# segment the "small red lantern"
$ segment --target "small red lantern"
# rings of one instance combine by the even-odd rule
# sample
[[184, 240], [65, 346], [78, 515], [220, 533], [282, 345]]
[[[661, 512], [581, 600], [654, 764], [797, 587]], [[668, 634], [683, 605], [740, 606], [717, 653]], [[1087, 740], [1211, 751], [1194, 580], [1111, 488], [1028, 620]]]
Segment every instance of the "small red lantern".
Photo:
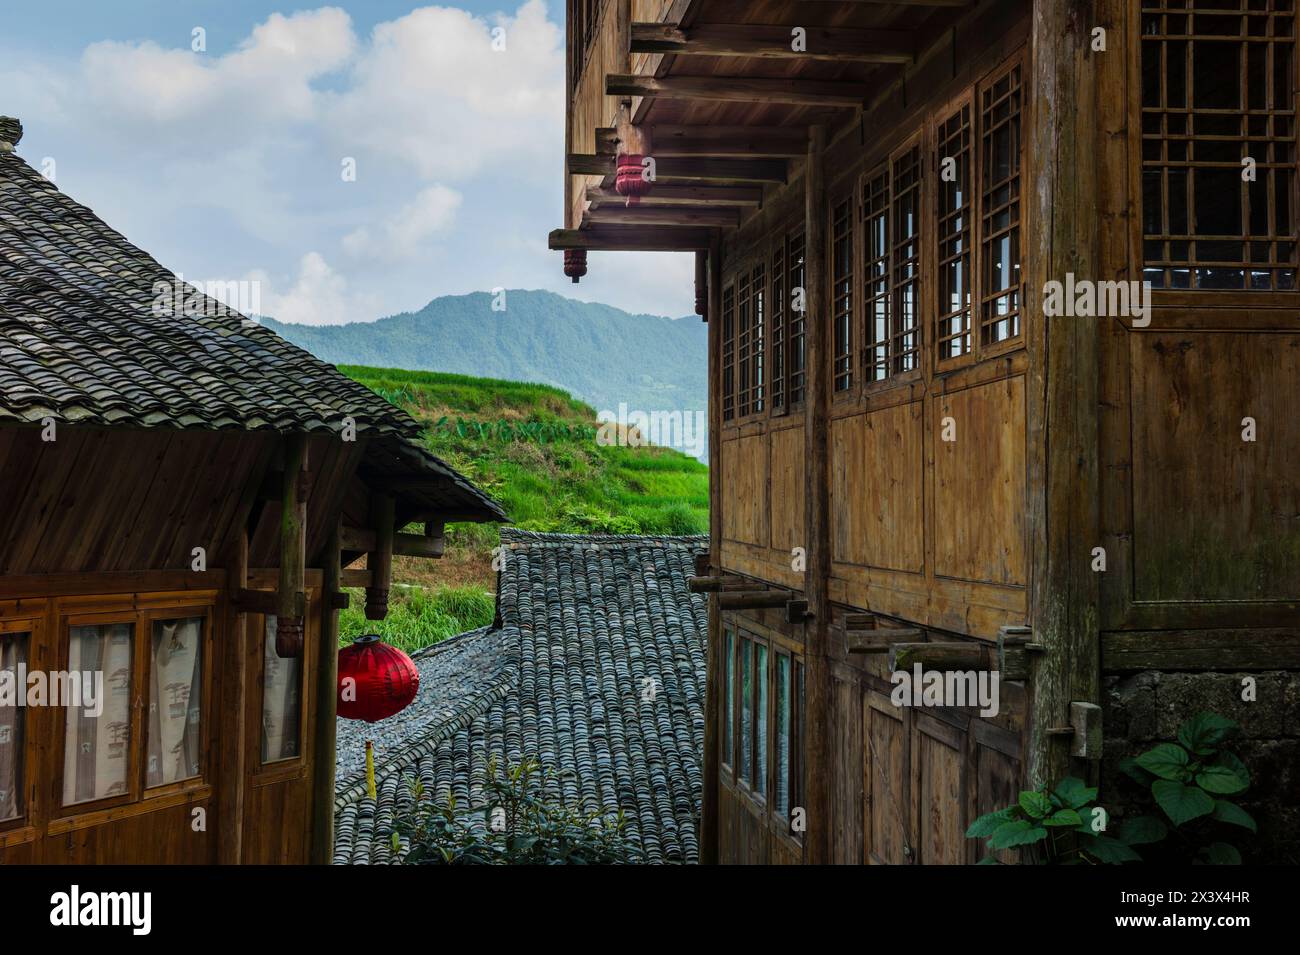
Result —
[[650, 193], [652, 183], [645, 176], [644, 156], [640, 154], [619, 154], [617, 161], [615, 188], [619, 195], [626, 197], [626, 205], [630, 207], [638, 205], [641, 197]]
[[370, 723], [392, 716], [407, 706], [415, 697], [419, 684], [419, 672], [408, 655], [396, 647], [383, 643], [376, 634], [357, 637], [352, 645], [340, 651], [338, 657], [338, 688], [337, 715], [342, 718], [363, 720]]

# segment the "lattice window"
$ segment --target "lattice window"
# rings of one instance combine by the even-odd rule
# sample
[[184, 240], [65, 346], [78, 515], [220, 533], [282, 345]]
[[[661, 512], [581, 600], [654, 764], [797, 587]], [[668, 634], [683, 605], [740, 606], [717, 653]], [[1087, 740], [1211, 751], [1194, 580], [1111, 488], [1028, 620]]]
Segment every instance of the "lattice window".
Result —
[[936, 156], [938, 164], [937, 201], [938, 285], [937, 345], [939, 361], [968, 354], [971, 350], [971, 199], [970, 184], [973, 162], [973, 129], [972, 106], [968, 101], [936, 126]]
[[981, 253], [983, 261], [981, 276], [981, 336], [983, 344], [992, 344], [1014, 338], [1021, 331], [1021, 235], [1022, 67], [1018, 64], [980, 89], [980, 134], [981, 148], [980, 195]]
[[846, 200], [835, 207], [832, 216], [832, 324], [834, 336], [834, 391], [848, 390], [853, 385], [852, 296], [853, 271], [852, 226], [852, 203]]
[[890, 333], [889, 222], [889, 170], [887, 165], [865, 179], [862, 193], [861, 212], [863, 228], [863, 295], [865, 322], [863, 356], [864, 379], [869, 382], [883, 380], [890, 375], [889, 354]]
[[734, 419], [736, 412], [735, 364], [736, 356], [736, 342], [735, 287], [731, 286], [724, 289], [722, 297], [722, 377], [721, 387], [723, 411], [722, 416], [724, 421]]
[[[805, 236], [801, 233], [790, 238], [787, 255], [788, 275], [788, 293], [792, 298], [790, 305], [789, 364], [789, 400], [791, 408], [799, 407], [804, 401], [806, 376], [805, 345], [806, 295], [804, 254], [805, 250]], [[793, 296], [797, 292], [805, 307], [801, 309], [794, 309]]]
[[767, 332], [766, 316], [765, 277], [765, 265], [761, 262], [754, 267], [751, 275], [749, 316], [750, 324], [750, 391], [748, 404], [750, 413], [758, 413], [763, 411], [765, 406], [765, 365], [766, 347], [765, 336]]
[[749, 273], [746, 269], [736, 280], [736, 317], [738, 340], [736, 364], [737, 370], [737, 416], [742, 418], [750, 413], [751, 378], [751, 350], [752, 334], [750, 310], [751, 305]]
[[891, 300], [893, 320], [890, 338], [890, 365], [893, 373], [907, 372], [918, 367], [920, 342], [920, 223], [921, 210], [922, 152], [919, 144], [904, 150], [891, 161]]
[[[1297, 288], [1295, 0], [1170, 0], [1162, 4], [1144, 3], [1141, 14], [1144, 278], [1157, 288], [1283, 290]], [[1247, 161], [1253, 162], [1254, 181], [1249, 179]]]
[[777, 246], [771, 257], [770, 344], [771, 366], [771, 406], [774, 414], [779, 414], [785, 411], [787, 363], [785, 354], [787, 328], [790, 312], [790, 303], [787, 299], [786, 290], [785, 246], [782, 240]]

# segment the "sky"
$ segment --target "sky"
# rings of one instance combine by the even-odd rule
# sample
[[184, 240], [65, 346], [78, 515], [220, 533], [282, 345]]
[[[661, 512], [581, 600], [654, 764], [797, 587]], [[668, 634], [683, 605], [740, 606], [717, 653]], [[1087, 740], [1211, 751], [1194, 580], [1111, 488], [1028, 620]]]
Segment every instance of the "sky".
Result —
[[547, 232], [563, 225], [564, 7], [562, 0], [459, 1], [455, 6], [420, 6], [383, 0], [296, 7], [252, 0], [44, 0], [0, 7], [0, 114], [19, 117], [25, 128], [18, 155], [52, 177], [57, 186], [189, 282], [245, 282], [257, 291], [261, 314], [313, 325], [368, 320], [418, 309], [436, 296], [502, 288], [545, 289], [638, 312], [679, 317], [693, 312], [693, 258], [681, 253], [591, 253], [588, 276], [575, 286], [562, 274], [562, 254], [546, 249]]

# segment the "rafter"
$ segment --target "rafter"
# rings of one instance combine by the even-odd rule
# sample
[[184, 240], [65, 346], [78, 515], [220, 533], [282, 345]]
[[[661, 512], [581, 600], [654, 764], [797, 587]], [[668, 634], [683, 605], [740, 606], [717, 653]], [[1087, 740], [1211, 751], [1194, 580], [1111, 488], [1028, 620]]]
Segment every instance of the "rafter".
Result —
[[[803, 127], [692, 126], [670, 125], [652, 125], [645, 127], [650, 134], [654, 157], [702, 156], [738, 158], [800, 158], [806, 153], [807, 135]], [[610, 127], [596, 129], [595, 141], [597, 154], [614, 155], [618, 146], [617, 129]]]
[[642, 206], [626, 207], [608, 205], [590, 208], [584, 215], [584, 221], [597, 224], [642, 225], [667, 225], [698, 226], [712, 228], [733, 228], [739, 225], [740, 213], [738, 209], [729, 208], [650, 207]]
[[914, 37], [909, 31], [860, 29], [837, 27], [804, 27], [802, 49], [795, 49], [793, 27], [726, 24], [709, 24], [687, 28], [675, 23], [644, 22], [631, 24], [630, 52], [679, 55], [735, 56], [769, 58], [849, 60], [880, 63], [904, 63], [913, 61]]
[[[763, 197], [762, 187], [753, 186], [678, 185], [657, 183], [652, 192], [641, 200], [642, 207], [694, 206], [699, 207], [756, 207], [761, 204]], [[622, 205], [625, 199], [612, 188], [599, 185], [587, 186], [585, 197], [588, 202], [595, 204], [616, 203]]]
[[[714, 158], [680, 157], [674, 158], [655, 159], [656, 181], [689, 180], [729, 183], [785, 183], [787, 175], [786, 161], [778, 159], [759, 159], [755, 160]], [[612, 157], [589, 154], [570, 154], [567, 158], [568, 174], [579, 175], [608, 176], [615, 172]]]
[[582, 249], [597, 251], [694, 251], [709, 248], [715, 233], [713, 229], [698, 227], [603, 225], [595, 225], [584, 229], [558, 229], [551, 232], [548, 238], [549, 248], [553, 250]]
[[870, 93], [868, 88], [860, 84], [828, 81], [775, 78], [670, 76], [661, 77], [621, 74], [611, 74], [606, 77], [606, 93], [610, 95], [654, 98], [766, 103], [843, 108], [856, 108], [864, 104]]

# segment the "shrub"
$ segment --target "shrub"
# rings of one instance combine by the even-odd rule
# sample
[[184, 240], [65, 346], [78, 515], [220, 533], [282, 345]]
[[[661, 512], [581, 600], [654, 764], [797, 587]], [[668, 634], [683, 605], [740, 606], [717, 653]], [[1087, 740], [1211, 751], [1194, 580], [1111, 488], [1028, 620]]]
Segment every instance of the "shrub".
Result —
[[392, 839], [396, 851], [404, 838], [410, 847], [398, 860], [407, 865], [495, 865], [620, 864], [640, 861], [640, 852], [625, 838], [625, 821], [621, 812], [613, 817], [598, 813], [576, 811], [548, 795], [549, 775], [532, 759], [499, 772], [494, 758], [488, 764], [484, 804], [477, 809], [461, 808], [452, 794], [443, 803], [430, 799], [419, 782], [414, 783], [415, 807], [396, 818]]

